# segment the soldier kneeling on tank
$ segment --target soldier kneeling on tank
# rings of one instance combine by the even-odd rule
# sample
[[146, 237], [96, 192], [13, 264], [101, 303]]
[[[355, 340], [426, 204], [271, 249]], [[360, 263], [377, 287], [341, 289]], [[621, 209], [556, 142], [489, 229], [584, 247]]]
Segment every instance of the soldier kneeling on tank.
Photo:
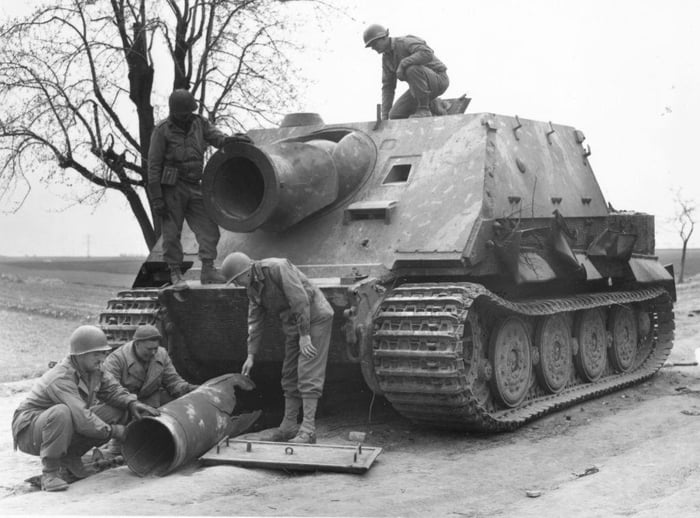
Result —
[[111, 349], [107, 343], [107, 338], [100, 328], [86, 325], [78, 327], [70, 337], [70, 354], [48, 371], [35, 383], [28, 397], [19, 405], [12, 418], [12, 435], [15, 447], [26, 453], [40, 456], [42, 465], [41, 488], [45, 491], [61, 491], [68, 488], [66, 478], [70, 475], [78, 479], [84, 478], [91, 474], [82, 461], [82, 456], [93, 447], [102, 445], [111, 438], [124, 439], [124, 424], [129, 420], [129, 412], [136, 420], [145, 415], [159, 415], [158, 410], [142, 403], [117, 382], [112, 375], [103, 370], [102, 362]]
[[[260, 439], [274, 441], [286, 441], [294, 443], [316, 443], [315, 417], [318, 401], [322, 394], [326, 371], [333, 316], [333, 309], [319, 288], [312, 284], [304, 274], [286, 258], [270, 258], [254, 261], [244, 253], [236, 252], [227, 256], [222, 264], [222, 272], [229, 281], [246, 288], [249, 301], [248, 318], [247, 358], [242, 367], [242, 374], [248, 376], [253, 368], [255, 358], [261, 343], [266, 313], [279, 316], [285, 336], [285, 352], [281, 381], [285, 402], [284, 417], [280, 425]], [[303, 410], [303, 419], [300, 427], [298, 421], [300, 406]]]

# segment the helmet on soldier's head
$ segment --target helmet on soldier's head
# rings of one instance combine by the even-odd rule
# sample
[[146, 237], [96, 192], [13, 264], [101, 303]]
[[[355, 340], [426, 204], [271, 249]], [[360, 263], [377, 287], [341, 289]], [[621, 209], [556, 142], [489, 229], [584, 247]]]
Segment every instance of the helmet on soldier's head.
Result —
[[377, 24], [372, 24], [365, 29], [363, 36], [365, 47], [369, 47], [372, 42], [378, 39], [388, 36], [390, 31], [381, 25]]
[[197, 103], [192, 93], [185, 89], [176, 89], [170, 94], [169, 101], [169, 106], [170, 114], [179, 115], [185, 115], [191, 113], [197, 109]]
[[226, 278], [229, 283], [235, 280], [237, 277], [246, 272], [252, 267], [253, 260], [243, 252], [234, 252], [227, 256], [222, 263], [221, 273]]
[[148, 340], [161, 340], [162, 336], [158, 329], [155, 326], [148, 324], [138, 326], [135, 332], [132, 339], [133, 341]]
[[107, 337], [101, 329], [95, 326], [89, 325], [84, 325], [79, 327], [71, 334], [70, 341], [70, 355], [79, 355], [97, 351], [111, 351], [111, 348], [108, 344]]

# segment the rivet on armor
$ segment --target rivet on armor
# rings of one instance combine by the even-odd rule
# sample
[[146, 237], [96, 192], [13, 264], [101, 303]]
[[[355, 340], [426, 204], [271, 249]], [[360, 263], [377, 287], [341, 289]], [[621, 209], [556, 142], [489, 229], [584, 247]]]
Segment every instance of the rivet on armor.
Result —
[[524, 174], [526, 171], [526, 166], [523, 161], [519, 158], [516, 158], [516, 164], [520, 172]]

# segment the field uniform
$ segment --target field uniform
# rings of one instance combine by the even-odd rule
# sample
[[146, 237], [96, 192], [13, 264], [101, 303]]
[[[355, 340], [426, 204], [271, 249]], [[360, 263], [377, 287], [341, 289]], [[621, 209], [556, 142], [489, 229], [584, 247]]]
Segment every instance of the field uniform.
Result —
[[[407, 36], [390, 38], [390, 48], [382, 54], [382, 119], [396, 119], [407, 118], [422, 106], [427, 107], [429, 102], [445, 92], [449, 85], [449, 79], [446, 73], [447, 68], [434, 54], [432, 50], [425, 41], [417, 37], [409, 35]], [[400, 64], [405, 69], [405, 80], [409, 86], [409, 90], [393, 103], [397, 81], [397, 71]]]
[[12, 430], [15, 447], [26, 453], [43, 457], [59, 458], [68, 453], [81, 456], [91, 448], [107, 442], [111, 434], [111, 424], [125, 424], [129, 418], [128, 406], [138, 399], [118, 383], [112, 375], [101, 370], [90, 375], [80, 372], [73, 356], [68, 356], [41, 377], [33, 386], [29, 395], [19, 406], [13, 415]]
[[[282, 371], [281, 385], [286, 397], [319, 399], [322, 394], [332, 326], [333, 310], [319, 288], [312, 284], [302, 272], [286, 259], [268, 258], [253, 263], [251, 283], [247, 290], [249, 300], [247, 349], [249, 354], [256, 354], [261, 342], [266, 312], [279, 316], [285, 336], [285, 356]], [[312, 343], [317, 348], [317, 354], [312, 358], [301, 355], [298, 344], [300, 335], [310, 335]]]
[[176, 124], [170, 117], [156, 125], [152, 134], [148, 159], [148, 188], [151, 199], [163, 198], [168, 210], [168, 216], [162, 219], [163, 259], [167, 264], [180, 266], [183, 258], [183, 251], [181, 243], [181, 231], [185, 219], [195, 234], [199, 247], [199, 258], [204, 262], [213, 262], [217, 255], [217, 246], [220, 236], [219, 228], [205, 211], [202, 197], [201, 184], [205, 151], [209, 144], [217, 148], [222, 147], [226, 136], [206, 119], [194, 114], [187, 130]]
[[155, 357], [146, 365], [138, 359], [134, 351], [134, 342], [130, 341], [114, 351], [107, 357], [104, 363], [104, 369], [111, 374], [131, 393], [136, 395], [139, 401], [156, 408], [197, 388], [197, 385], [190, 384], [178, 374], [165, 348], [158, 347]]

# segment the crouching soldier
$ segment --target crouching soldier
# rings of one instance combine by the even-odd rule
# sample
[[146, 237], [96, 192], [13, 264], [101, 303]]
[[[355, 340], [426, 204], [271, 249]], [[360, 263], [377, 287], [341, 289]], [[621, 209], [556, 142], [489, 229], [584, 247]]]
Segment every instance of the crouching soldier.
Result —
[[111, 374], [131, 393], [136, 395], [139, 401], [156, 408], [196, 389], [198, 385], [191, 384], [184, 380], [177, 372], [166, 349], [160, 345], [162, 336], [157, 328], [152, 325], [143, 325], [138, 327], [133, 336], [133, 340], [125, 344], [111, 353], [105, 360], [104, 369]]
[[105, 443], [111, 438], [123, 438], [130, 411], [134, 418], [139, 419], [145, 415], [159, 415], [157, 410], [140, 402], [102, 368], [102, 362], [111, 349], [102, 330], [94, 326], [85, 325], [77, 328], [70, 337], [70, 354], [40, 378], [34, 385], [29, 395], [15, 411], [12, 422], [12, 430], [15, 447], [28, 454], [40, 456], [43, 468], [41, 479], [42, 490], [55, 491], [65, 490], [69, 485], [59, 472], [62, 467], [76, 478], [84, 478], [90, 474], [82, 463], [81, 457], [91, 448]]
[[[284, 417], [280, 425], [265, 440], [299, 443], [316, 443], [315, 418], [318, 401], [322, 394], [325, 378], [334, 311], [318, 287], [314, 286], [302, 272], [287, 259], [271, 258], [253, 261], [244, 253], [236, 252], [227, 256], [222, 265], [222, 272], [228, 281], [246, 288], [249, 301], [248, 322], [247, 358], [242, 368], [242, 374], [249, 375], [262, 340], [265, 317], [268, 313], [279, 317], [285, 337], [285, 355], [283, 364], [281, 385], [284, 393], [285, 405]], [[297, 424], [300, 406], [303, 410], [302, 425]]]

